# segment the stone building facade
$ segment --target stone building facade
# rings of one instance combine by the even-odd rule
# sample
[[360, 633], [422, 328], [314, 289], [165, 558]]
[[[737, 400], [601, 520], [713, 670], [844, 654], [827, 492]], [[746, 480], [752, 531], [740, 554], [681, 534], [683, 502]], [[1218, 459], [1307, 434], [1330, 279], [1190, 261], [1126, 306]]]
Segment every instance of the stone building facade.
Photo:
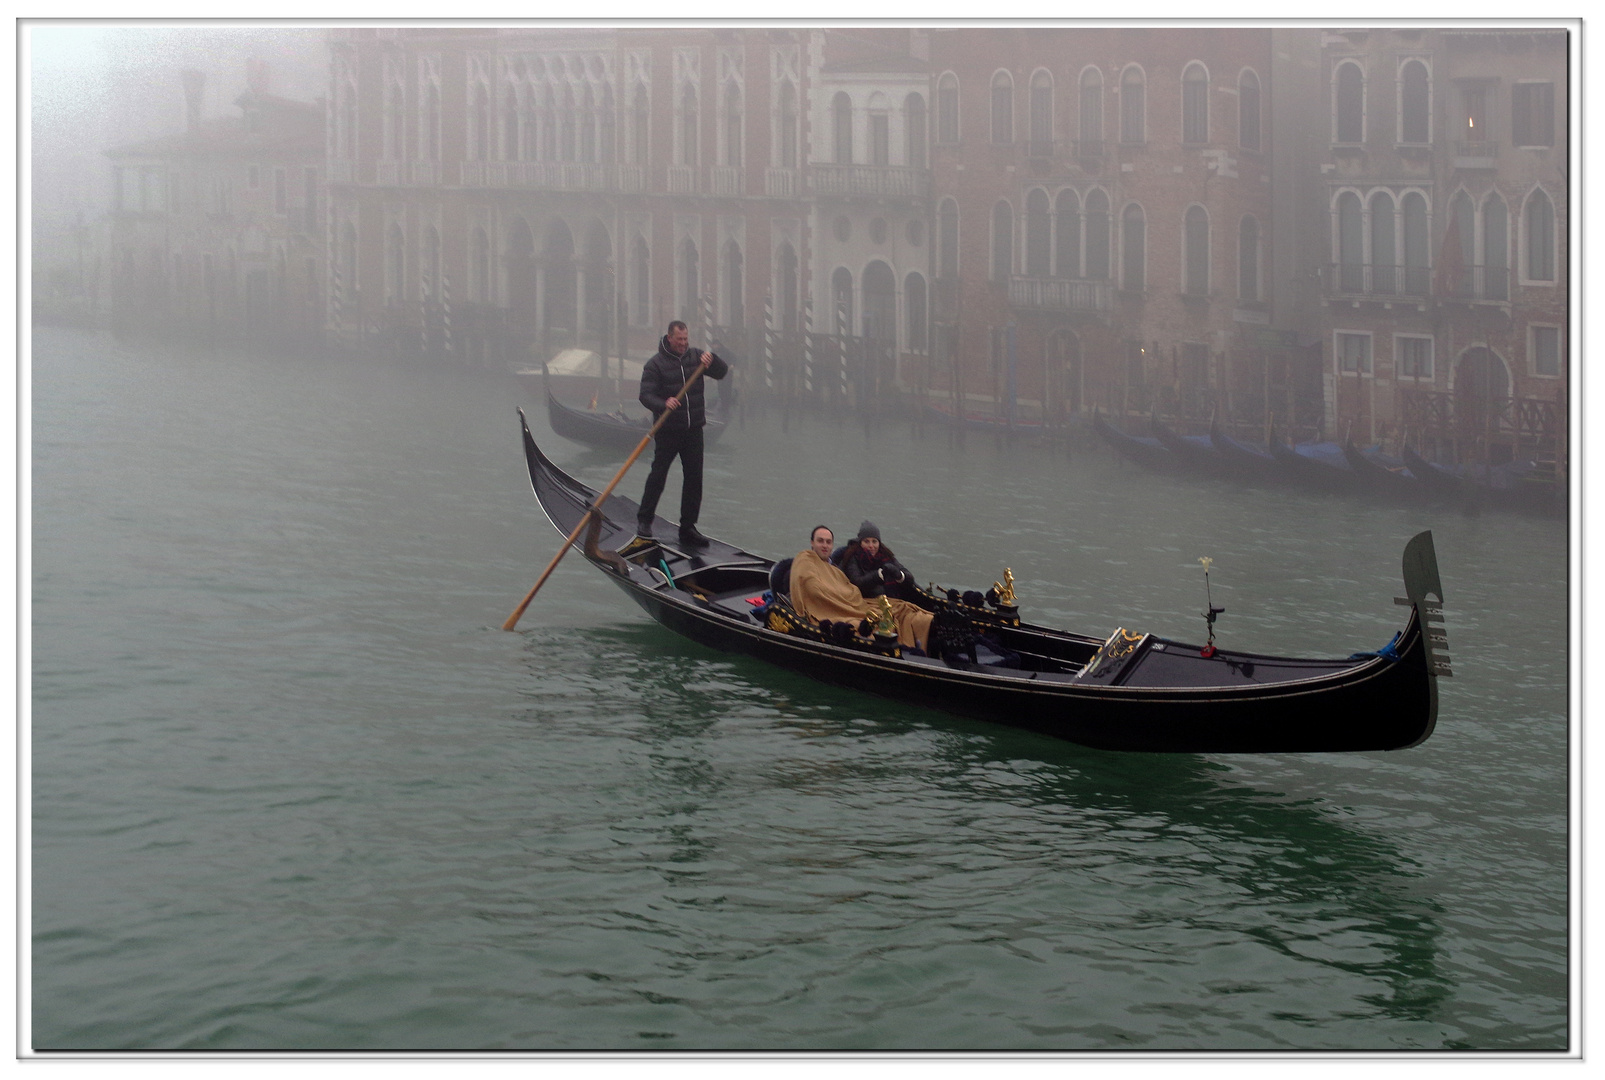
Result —
[[1323, 272], [1326, 428], [1337, 439], [1352, 433], [1355, 442], [1409, 443], [1446, 459], [1502, 462], [1518, 455], [1551, 462], [1564, 457], [1568, 375], [1569, 215], [1568, 35], [1562, 30], [1391, 28], [1323, 33], [1321, 47], [1328, 131], [1321, 173], [1331, 235]]
[[253, 71], [249, 89], [235, 101], [239, 115], [203, 118], [200, 107], [204, 75], [185, 72], [188, 119], [184, 132], [108, 150], [113, 172], [112, 206], [105, 226], [103, 270], [108, 324], [119, 331], [177, 336], [193, 341], [302, 346], [320, 341], [324, 331], [325, 277], [323, 108], [321, 104], [288, 100], [268, 93], [266, 69]]

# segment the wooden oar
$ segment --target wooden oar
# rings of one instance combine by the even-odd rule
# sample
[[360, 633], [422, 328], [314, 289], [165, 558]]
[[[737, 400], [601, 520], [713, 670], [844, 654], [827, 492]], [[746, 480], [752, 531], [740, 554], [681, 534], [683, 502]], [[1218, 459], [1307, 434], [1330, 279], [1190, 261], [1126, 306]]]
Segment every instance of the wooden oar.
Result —
[[[582, 517], [561, 548], [530, 591], [501, 627], [506, 631], [513, 631], [522, 615], [537, 593], [573, 544], [592, 516], [599, 511], [602, 504], [641, 454], [664, 423], [677, 409], [666, 409], [629, 456], [612, 480]], [[684, 396], [707, 368], [700, 363], [675, 397], [680, 403], [679, 408], [689, 407]]]

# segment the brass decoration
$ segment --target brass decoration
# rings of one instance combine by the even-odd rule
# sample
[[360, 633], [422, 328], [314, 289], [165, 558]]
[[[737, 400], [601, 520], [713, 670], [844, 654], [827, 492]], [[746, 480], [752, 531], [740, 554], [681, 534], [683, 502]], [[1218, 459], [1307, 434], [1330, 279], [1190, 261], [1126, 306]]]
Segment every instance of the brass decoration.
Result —
[[897, 631], [896, 624], [888, 598], [883, 595], [880, 599], [880, 608], [876, 613], [877, 619], [874, 629], [874, 634], [878, 637], [897, 637]]
[[1014, 589], [1015, 579], [1011, 568], [1005, 568], [1004, 583], [993, 582], [993, 587], [997, 592], [999, 606], [1016, 606], [1016, 597]]

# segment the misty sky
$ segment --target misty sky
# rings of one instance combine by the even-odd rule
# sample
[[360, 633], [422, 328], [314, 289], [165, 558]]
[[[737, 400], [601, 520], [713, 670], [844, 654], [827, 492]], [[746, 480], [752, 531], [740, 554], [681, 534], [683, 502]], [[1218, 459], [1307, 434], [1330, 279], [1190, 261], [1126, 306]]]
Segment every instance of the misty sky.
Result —
[[119, 25], [77, 20], [26, 23], [22, 30], [31, 137], [33, 195], [36, 211], [104, 205], [103, 193], [109, 183], [110, 167], [102, 152], [113, 146], [182, 130], [185, 117], [180, 70], [196, 67], [207, 75], [203, 114], [215, 117], [234, 113], [233, 101], [245, 87], [246, 60], [254, 57], [267, 61], [271, 74], [270, 92], [308, 101], [324, 93], [326, 66], [324, 28], [238, 25]]

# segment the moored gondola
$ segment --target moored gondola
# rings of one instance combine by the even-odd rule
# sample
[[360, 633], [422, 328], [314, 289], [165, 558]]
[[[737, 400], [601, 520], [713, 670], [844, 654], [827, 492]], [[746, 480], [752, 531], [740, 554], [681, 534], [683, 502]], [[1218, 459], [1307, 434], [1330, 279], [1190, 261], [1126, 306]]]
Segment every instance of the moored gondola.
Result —
[[[559, 401], [548, 388], [546, 393], [549, 423], [555, 433], [570, 440], [594, 447], [632, 450], [650, 430], [652, 422], [650, 415], [630, 416], [620, 410], [604, 413], [579, 409]], [[726, 428], [725, 422], [709, 415], [704, 432], [705, 444], [712, 445]]]
[[1093, 415], [1094, 431], [1121, 455], [1147, 468], [1162, 472], [1176, 472], [1182, 468], [1182, 461], [1161, 443], [1157, 437], [1129, 435], [1113, 427], [1096, 409]]
[[1216, 450], [1208, 436], [1184, 436], [1154, 415], [1150, 419], [1150, 428], [1162, 446], [1174, 455], [1183, 468], [1196, 474], [1219, 477], [1228, 475], [1228, 463]]
[[[586, 559], [662, 625], [708, 647], [750, 656], [826, 682], [901, 701], [1033, 731], [1101, 749], [1159, 752], [1312, 752], [1398, 749], [1417, 745], [1431, 735], [1437, 714], [1437, 677], [1449, 673], [1442, 628], [1442, 592], [1430, 532], [1413, 537], [1404, 551], [1405, 597], [1394, 602], [1409, 608], [1403, 627], [1384, 648], [1339, 659], [1306, 659], [1263, 655], [1190, 644], [1121, 628], [1104, 638], [1067, 632], [1021, 620], [1011, 586], [989, 591], [985, 601], [918, 592], [918, 602], [936, 615], [933, 655], [921, 655], [880, 638], [813, 625], [791, 608], [774, 561], [715, 539], [706, 549], [681, 551], [666, 541], [635, 537], [633, 500], [614, 496], [594, 516], [583, 546]], [[532, 486], [544, 512], [565, 536], [575, 532], [598, 494], [554, 465], [537, 446], [525, 420], [522, 434]], [[675, 535], [665, 521], [655, 536]]]
[[1354, 474], [1357, 490], [1374, 496], [1407, 502], [1418, 502], [1427, 498], [1431, 492], [1402, 461], [1389, 458], [1375, 450], [1361, 450], [1349, 439], [1343, 446], [1344, 457]]
[[1216, 420], [1212, 419], [1210, 434], [1210, 440], [1233, 474], [1246, 481], [1256, 483], [1275, 483], [1286, 479], [1275, 458], [1268, 448], [1263, 447], [1236, 439], [1221, 430]]
[[1273, 429], [1270, 445], [1270, 451], [1288, 479], [1301, 486], [1319, 491], [1351, 493], [1359, 491], [1356, 475], [1343, 455], [1341, 446], [1330, 442], [1289, 445], [1280, 441]]

